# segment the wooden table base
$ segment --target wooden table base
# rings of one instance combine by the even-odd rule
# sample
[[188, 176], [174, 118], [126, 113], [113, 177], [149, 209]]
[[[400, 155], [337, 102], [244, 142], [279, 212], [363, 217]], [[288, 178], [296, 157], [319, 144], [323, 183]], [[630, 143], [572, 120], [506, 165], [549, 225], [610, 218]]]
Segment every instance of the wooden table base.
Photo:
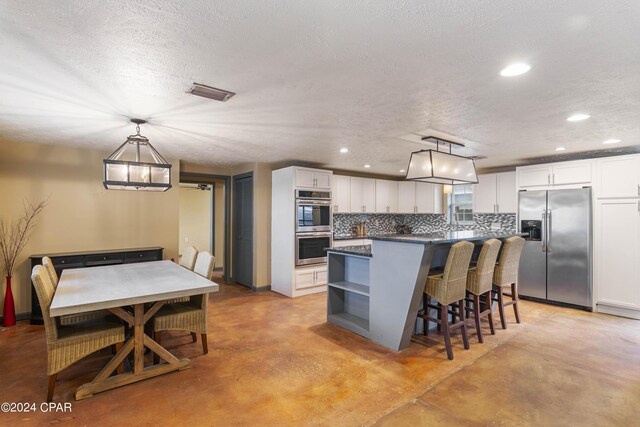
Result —
[[[150, 337], [144, 333], [144, 326], [165, 302], [159, 300], [145, 314], [144, 309], [144, 304], [135, 304], [133, 316], [121, 308], [108, 309], [133, 327], [133, 335], [126, 341], [124, 345], [90, 383], [84, 384], [77, 389], [75, 395], [76, 401], [90, 397], [94, 394], [161, 375], [174, 371], [187, 369], [191, 366], [191, 362], [188, 358], [178, 359]], [[134, 354], [133, 372], [124, 373], [114, 376], [110, 376], [133, 350]], [[144, 367], [144, 347], [146, 347], [168, 363]]]

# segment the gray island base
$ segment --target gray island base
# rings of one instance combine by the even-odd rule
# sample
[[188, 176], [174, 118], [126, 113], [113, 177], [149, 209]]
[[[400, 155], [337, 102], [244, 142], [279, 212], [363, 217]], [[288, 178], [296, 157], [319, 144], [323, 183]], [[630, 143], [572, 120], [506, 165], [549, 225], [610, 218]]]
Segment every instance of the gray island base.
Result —
[[398, 352], [409, 346], [416, 324], [417, 313], [421, 306], [425, 283], [430, 268], [443, 266], [452, 244], [465, 240], [476, 244], [476, 254], [485, 241], [492, 238], [503, 240], [519, 233], [509, 232], [464, 231], [413, 235], [399, 235], [372, 237], [372, 247], [364, 246], [328, 249], [327, 321], [344, 328]]

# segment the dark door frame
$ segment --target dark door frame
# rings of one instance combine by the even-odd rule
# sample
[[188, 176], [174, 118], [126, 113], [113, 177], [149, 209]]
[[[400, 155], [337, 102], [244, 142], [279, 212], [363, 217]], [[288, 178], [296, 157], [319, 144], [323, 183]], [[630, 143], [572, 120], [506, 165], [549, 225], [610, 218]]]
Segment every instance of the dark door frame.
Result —
[[[180, 171], [179, 183], [202, 184], [215, 184], [215, 180], [224, 180], [225, 184], [225, 202], [224, 241], [224, 262], [223, 281], [229, 281], [230, 263], [230, 234], [231, 214], [231, 177], [226, 175], [196, 173], [184, 172]], [[215, 218], [214, 206], [212, 203], [212, 222]], [[215, 242], [212, 239], [212, 248], [215, 248]], [[214, 199], [215, 186], [212, 191], [212, 196]], [[213, 228], [215, 228], [215, 221], [213, 224]]]

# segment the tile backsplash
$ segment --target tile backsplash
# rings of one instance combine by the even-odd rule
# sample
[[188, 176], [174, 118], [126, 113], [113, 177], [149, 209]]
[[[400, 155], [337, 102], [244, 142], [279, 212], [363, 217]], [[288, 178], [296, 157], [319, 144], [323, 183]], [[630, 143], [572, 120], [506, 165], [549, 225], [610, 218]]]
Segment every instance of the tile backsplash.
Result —
[[357, 225], [364, 222], [367, 228], [367, 234], [397, 233], [402, 225], [409, 227], [413, 233], [425, 233], [441, 231], [474, 229], [479, 230], [490, 230], [493, 226], [505, 230], [516, 230], [516, 214], [504, 213], [492, 213], [488, 214], [473, 214], [474, 223], [464, 225], [448, 224], [445, 214], [333, 214], [333, 230], [335, 235], [354, 234]]

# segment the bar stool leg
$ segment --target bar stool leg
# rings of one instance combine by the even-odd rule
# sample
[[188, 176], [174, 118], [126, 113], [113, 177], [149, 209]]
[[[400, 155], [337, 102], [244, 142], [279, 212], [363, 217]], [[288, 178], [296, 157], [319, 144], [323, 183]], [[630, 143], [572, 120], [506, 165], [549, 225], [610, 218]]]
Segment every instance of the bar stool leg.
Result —
[[504, 298], [503, 291], [501, 286], [497, 287], [498, 306], [501, 324], [502, 328], [505, 329], [507, 328], [504, 310]]
[[480, 318], [480, 297], [481, 296], [473, 294], [474, 316], [477, 335], [477, 338], [479, 343], [483, 343], [483, 338], [481, 329]]
[[[429, 307], [428, 306], [430, 303], [430, 296], [426, 294], [423, 294], [423, 308], [425, 316], [425, 317], [428, 316]], [[427, 318], [423, 318], [423, 335], [427, 336], [428, 335], [429, 327], [429, 321]]]
[[513, 301], [514, 311], [517, 323], [521, 323], [520, 320], [518, 305], [519, 298], [518, 297], [517, 291], [517, 287], [516, 283], [512, 283], [511, 286], [511, 296]]
[[470, 349], [469, 340], [468, 341], [466, 320], [462, 314], [463, 309], [464, 305], [464, 301], [460, 300], [458, 303], [460, 311], [461, 317], [460, 316], [461, 328], [461, 333], [463, 341], [464, 347], [466, 350]]
[[492, 292], [490, 289], [486, 294], [486, 296], [485, 303], [488, 309], [490, 310], [487, 317], [489, 321], [491, 333], [493, 335], [495, 335], [495, 327], [493, 321], [492, 297]]
[[442, 329], [442, 333], [444, 338], [447, 355], [449, 360], [453, 360], [453, 355], [451, 343], [449, 330], [448, 313], [448, 306], [443, 304], [439, 304], [439, 310], [441, 321], [440, 321]]

